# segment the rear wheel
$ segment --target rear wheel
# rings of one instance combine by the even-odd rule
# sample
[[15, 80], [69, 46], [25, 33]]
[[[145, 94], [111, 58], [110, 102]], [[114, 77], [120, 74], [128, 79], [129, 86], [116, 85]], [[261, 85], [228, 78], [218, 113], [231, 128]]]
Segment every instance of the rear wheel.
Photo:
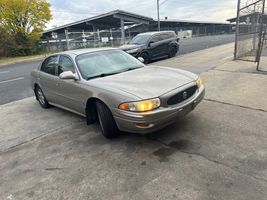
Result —
[[177, 48], [174, 46], [173, 45], [170, 49], [168, 54], [169, 58], [170, 58], [174, 57], [177, 53]]
[[35, 91], [36, 98], [41, 106], [44, 108], [49, 108], [50, 106], [50, 105], [44, 95], [43, 92], [39, 86], [36, 86]]
[[144, 52], [142, 54], [141, 52], [140, 58], [141, 56], [144, 60], [144, 64], [148, 64], [150, 61], [150, 59], [148, 53]]
[[115, 121], [111, 112], [107, 106], [103, 103], [99, 101], [96, 102], [97, 113], [99, 124], [103, 135], [107, 138], [113, 138], [118, 136], [119, 135], [119, 131]]

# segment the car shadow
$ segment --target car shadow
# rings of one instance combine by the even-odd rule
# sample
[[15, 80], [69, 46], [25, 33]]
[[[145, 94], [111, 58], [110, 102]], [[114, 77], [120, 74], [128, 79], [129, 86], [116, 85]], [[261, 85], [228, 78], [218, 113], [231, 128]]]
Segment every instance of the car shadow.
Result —
[[[60, 151], [64, 157], [69, 158], [75, 155], [82, 155], [86, 156], [93, 155], [106, 150], [107, 149], [112, 152], [120, 152], [127, 155], [133, 156], [133, 155], [143, 151], [151, 155], [160, 162], [168, 162], [168, 157], [177, 152], [184, 152], [192, 154], [199, 154], [201, 145], [195, 141], [197, 140], [191, 139], [200, 132], [192, 130], [192, 124], [196, 121], [199, 116], [195, 115], [192, 113], [182, 118], [177, 119], [177, 122], [164, 128], [159, 131], [149, 134], [144, 135], [140, 134], [122, 132], [118, 137], [111, 139], [105, 138], [101, 133], [100, 127], [97, 123], [87, 126], [85, 118], [83, 121], [79, 116], [68, 112], [71, 116], [75, 122], [73, 125], [65, 127], [57, 133], [57, 138], [50, 138], [48, 142], [44, 142], [44, 145], [40, 144], [40, 149], [47, 149], [51, 148], [51, 152]], [[61, 144], [62, 150], [56, 150], [59, 142]], [[61, 113], [61, 109], [53, 108], [50, 110], [59, 110]], [[67, 112], [62, 110], [63, 113]]]

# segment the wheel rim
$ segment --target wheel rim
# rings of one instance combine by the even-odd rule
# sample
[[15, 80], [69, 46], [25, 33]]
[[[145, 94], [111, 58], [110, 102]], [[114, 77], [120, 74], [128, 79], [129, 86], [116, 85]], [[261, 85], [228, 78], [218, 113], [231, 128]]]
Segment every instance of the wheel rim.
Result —
[[38, 94], [38, 98], [39, 102], [43, 105], [45, 104], [45, 98], [41, 90], [42, 89], [38, 89], [37, 94]]

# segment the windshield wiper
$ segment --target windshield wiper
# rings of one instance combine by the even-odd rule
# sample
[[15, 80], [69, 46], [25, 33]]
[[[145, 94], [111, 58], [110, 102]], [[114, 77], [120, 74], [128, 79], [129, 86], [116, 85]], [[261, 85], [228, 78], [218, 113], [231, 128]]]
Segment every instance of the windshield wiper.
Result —
[[141, 68], [144, 66], [140, 66], [138, 67], [132, 67], [125, 70], [123, 72], [129, 71]]
[[87, 76], [87, 80], [93, 79], [96, 78], [108, 76], [117, 74], [122, 73], [128, 71], [134, 70], [140, 68], [144, 67], [142, 66], [137, 66], [139, 67], [134, 67], [128, 68], [125, 70], [118, 71], [109, 73], [102, 73], [94, 76], [88, 77]]
[[88, 77], [87, 76], [87, 80], [93, 79], [96, 78], [108, 76], [120, 73], [122, 72], [113, 72], [111, 73], [102, 73], [94, 76]]

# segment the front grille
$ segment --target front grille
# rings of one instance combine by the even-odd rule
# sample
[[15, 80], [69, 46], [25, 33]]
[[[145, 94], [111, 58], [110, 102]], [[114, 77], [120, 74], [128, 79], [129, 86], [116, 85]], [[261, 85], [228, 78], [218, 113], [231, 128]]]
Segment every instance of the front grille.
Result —
[[170, 105], [174, 105], [182, 102], [187, 99], [188, 99], [194, 95], [198, 88], [196, 85], [194, 86], [193, 86], [176, 94], [168, 99], [167, 104]]

